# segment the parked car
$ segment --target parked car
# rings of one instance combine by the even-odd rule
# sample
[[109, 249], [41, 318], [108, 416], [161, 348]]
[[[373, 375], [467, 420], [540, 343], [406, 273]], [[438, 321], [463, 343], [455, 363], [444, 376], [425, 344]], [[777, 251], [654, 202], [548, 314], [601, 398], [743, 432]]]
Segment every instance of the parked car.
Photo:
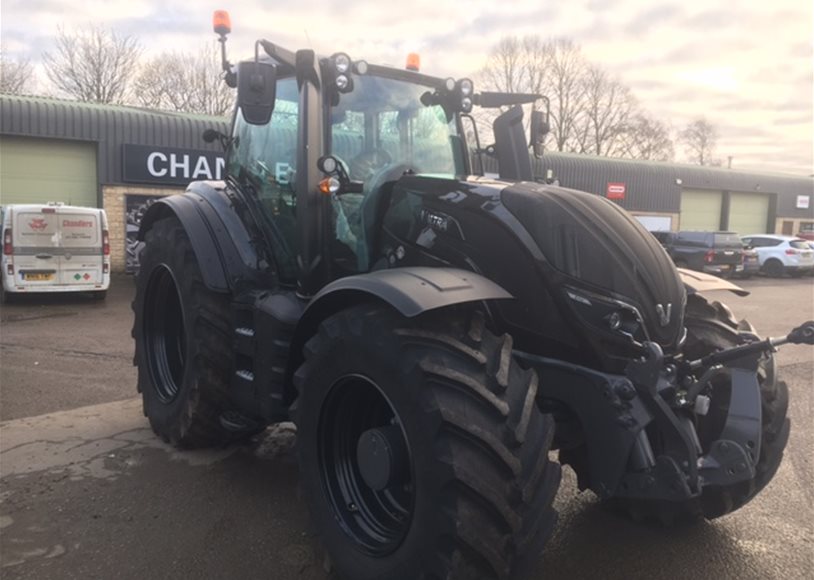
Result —
[[792, 236], [768, 234], [756, 234], [742, 237], [743, 242], [754, 248], [758, 255], [762, 272], [773, 277], [779, 277], [787, 273], [794, 276], [803, 275], [814, 269], [814, 251], [806, 240]]
[[103, 299], [110, 284], [110, 249], [107, 217], [103, 209], [72, 206], [52, 202], [47, 204], [19, 204], [4, 206], [2, 213], [3, 253], [2, 258], [2, 279], [3, 301], [15, 294], [34, 292], [92, 292], [95, 298]]
[[743, 244], [736, 233], [728, 232], [681, 231], [677, 232], [652, 232], [664, 247], [677, 266], [714, 274], [726, 277], [743, 271]]
[[747, 244], [744, 244], [743, 249], [743, 270], [737, 274], [738, 277], [749, 278], [760, 273], [761, 268], [760, 265], [758, 253], [752, 247]]
[[800, 228], [800, 230], [797, 235], [797, 237], [810, 241], [814, 241], [814, 223], [803, 223]]

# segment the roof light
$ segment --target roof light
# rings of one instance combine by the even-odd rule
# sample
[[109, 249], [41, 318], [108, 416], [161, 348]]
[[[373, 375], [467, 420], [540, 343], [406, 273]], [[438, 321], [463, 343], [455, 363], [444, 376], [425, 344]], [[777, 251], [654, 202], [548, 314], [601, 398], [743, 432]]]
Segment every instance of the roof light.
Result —
[[368, 63], [363, 60], [359, 60], [354, 63], [354, 71], [359, 75], [363, 75], [367, 74], [368, 70]]
[[338, 74], [345, 74], [349, 72], [351, 65], [351, 60], [349, 56], [345, 53], [337, 53], [333, 55], [334, 66]]
[[466, 78], [460, 80], [459, 83], [460, 92], [463, 97], [467, 97], [472, 96], [474, 89], [473, 83], [471, 79]]
[[231, 33], [231, 25], [229, 13], [224, 10], [216, 10], [213, 14], [213, 28], [215, 33], [222, 36]]
[[407, 57], [406, 69], [411, 71], [418, 72], [420, 69], [420, 57], [418, 53], [409, 53]]
[[342, 74], [337, 76], [335, 81], [337, 88], [340, 92], [344, 92], [349, 89], [350, 81], [346, 75], [342, 75]]
[[444, 81], [446, 91], [452, 92], [455, 88], [455, 81], [452, 77], [448, 78]]
[[461, 102], [461, 108], [462, 112], [467, 113], [471, 112], [473, 105], [472, 99], [468, 97], [464, 97]]

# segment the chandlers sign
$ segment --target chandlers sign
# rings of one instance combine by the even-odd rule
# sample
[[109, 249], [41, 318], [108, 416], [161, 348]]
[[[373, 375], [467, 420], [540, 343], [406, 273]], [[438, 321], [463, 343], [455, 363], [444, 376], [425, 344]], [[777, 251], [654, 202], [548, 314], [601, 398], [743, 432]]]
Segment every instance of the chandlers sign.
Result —
[[225, 160], [222, 153], [208, 151], [123, 144], [123, 178], [124, 182], [175, 185], [187, 185], [190, 181], [222, 179], [225, 173]]

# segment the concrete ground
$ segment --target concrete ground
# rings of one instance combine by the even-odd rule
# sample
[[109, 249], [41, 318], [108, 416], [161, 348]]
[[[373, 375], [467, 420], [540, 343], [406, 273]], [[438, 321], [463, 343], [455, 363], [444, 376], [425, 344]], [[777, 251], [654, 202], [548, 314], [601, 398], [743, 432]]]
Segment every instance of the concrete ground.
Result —
[[[307, 507], [299, 496], [297, 469], [292, 454], [294, 435], [286, 424], [272, 429], [253, 444], [203, 452], [178, 452], [159, 442], [149, 430], [136, 395], [130, 334], [132, 281], [116, 279], [105, 304], [78, 297], [31, 298], [2, 308], [0, 319], [0, 572], [3, 579], [159, 579], [164, 578], [327, 579], [307, 526]], [[814, 363], [811, 347], [785, 347], [778, 355], [780, 371], [791, 389], [792, 434], [782, 466], [772, 484], [746, 508], [715, 522], [671, 530], [633, 524], [602, 509], [590, 494], [578, 492], [571, 471], [566, 469], [556, 505], [561, 514], [558, 529], [540, 560], [536, 579], [581, 578], [626, 579], [647, 578], [814, 579], [814, 434], [812, 426]], [[814, 316], [814, 286], [811, 279], [755, 279], [742, 284], [754, 293], [746, 298], [722, 294], [737, 315], [749, 318], [764, 334], [777, 335]]]

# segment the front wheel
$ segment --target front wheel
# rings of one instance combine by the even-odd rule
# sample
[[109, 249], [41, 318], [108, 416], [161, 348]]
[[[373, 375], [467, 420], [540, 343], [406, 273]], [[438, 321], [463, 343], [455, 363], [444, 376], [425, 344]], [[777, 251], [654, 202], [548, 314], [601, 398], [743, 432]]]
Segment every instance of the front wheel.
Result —
[[553, 433], [553, 421], [536, 408], [537, 374], [521, 369], [512, 358], [510, 337], [491, 335], [478, 315], [468, 324], [455, 315], [430, 313], [408, 321], [385, 307], [366, 305], [338, 313], [326, 320], [306, 346], [306, 361], [294, 378], [299, 391], [296, 413], [300, 474], [316, 528], [340, 577], [355, 580], [505, 579], [514, 578], [536, 559], [557, 518], [551, 505], [559, 483], [560, 467], [547, 459]]

